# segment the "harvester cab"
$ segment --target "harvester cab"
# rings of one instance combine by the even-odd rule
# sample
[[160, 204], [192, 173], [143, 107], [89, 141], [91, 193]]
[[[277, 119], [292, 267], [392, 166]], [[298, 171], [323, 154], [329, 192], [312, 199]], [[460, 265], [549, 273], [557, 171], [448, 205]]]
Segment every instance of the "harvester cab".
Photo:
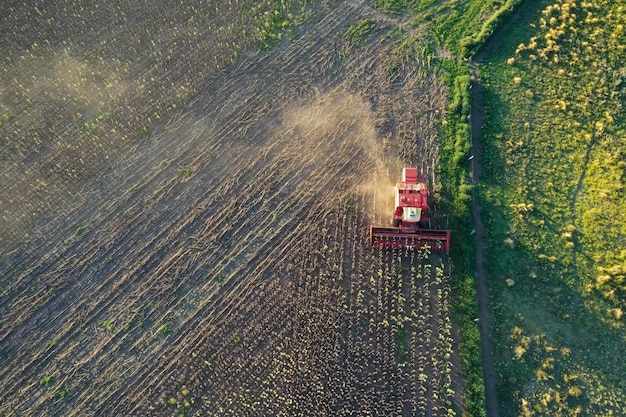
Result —
[[409, 249], [417, 249], [428, 247], [432, 250], [449, 252], [450, 230], [436, 230], [430, 228], [430, 219], [428, 209], [428, 193], [423, 174], [420, 182], [417, 169], [404, 167], [401, 178], [394, 187], [395, 201], [395, 209], [392, 219], [392, 227], [379, 227], [371, 226], [370, 231], [370, 240], [373, 247]]

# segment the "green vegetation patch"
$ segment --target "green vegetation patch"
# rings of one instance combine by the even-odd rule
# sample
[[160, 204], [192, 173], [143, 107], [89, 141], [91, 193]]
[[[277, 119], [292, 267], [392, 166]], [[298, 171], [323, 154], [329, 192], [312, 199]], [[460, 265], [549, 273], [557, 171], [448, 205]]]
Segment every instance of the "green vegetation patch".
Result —
[[356, 46], [360, 45], [368, 40], [371, 32], [375, 25], [374, 21], [370, 19], [365, 19], [357, 22], [350, 26], [346, 34], [348, 40], [352, 45]]
[[466, 385], [466, 416], [486, 416], [485, 407], [485, 388], [482, 369], [480, 349], [480, 333], [475, 319], [478, 315], [475, 285], [472, 275], [466, 272], [455, 285], [454, 290], [456, 299], [453, 312], [455, 321], [459, 324], [462, 336], [460, 343], [460, 358]]
[[[507, 0], [503, 5], [499, 5], [496, 1], [493, 5], [498, 9], [487, 9], [489, 17], [480, 27], [480, 31], [469, 34], [461, 39], [459, 43], [459, 52], [462, 57], [469, 57], [477, 53], [487, 40], [491, 36], [495, 30], [503, 26], [504, 20], [513, 14], [513, 13], [523, 0]], [[480, 14], [484, 17], [486, 9], [482, 9]]]
[[294, 31], [295, 26], [303, 22], [305, 13], [305, 5], [309, 2], [306, 0], [284, 0], [280, 1], [270, 1], [258, 3], [256, 6], [243, 5], [241, 11], [241, 15], [249, 15], [254, 17], [258, 23], [256, 36], [259, 40], [259, 47], [263, 50], [270, 50], [286, 37], [291, 40], [296, 39], [296, 34]]
[[427, 28], [437, 46], [441, 48], [446, 48], [451, 52], [462, 57], [470, 56], [477, 52], [494, 30], [502, 25], [504, 20], [514, 12], [522, 0], [468, 0], [464, 1], [450, 0], [373, 0], [373, 6], [393, 16], [410, 14], [412, 25], [421, 29]]
[[401, 14], [405, 12], [410, 5], [415, 2], [408, 0], [373, 0], [373, 6], [386, 12], [392, 14]]
[[429, 6], [423, 5], [429, 19], [432, 19], [434, 33], [439, 44], [451, 50], [461, 57], [470, 55], [480, 48], [496, 28], [500, 26], [511, 11], [521, 0], [488, 0], [486, 1], [465, 1], [461, 2], [453, 1], [444, 2], [432, 1], [425, 1]]
[[626, 407], [626, 367], [623, 360], [625, 340], [623, 309], [626, 301], [626, 194], [624, 188], [626, 169], [626, 120], [623, 107], [626, 101], [626, 32], [626, 10], [615, 1], [579, 2], [559, 0], [555, 2], [543, 2], [520, 20], [524, 27], [503, 34], [501, 48], [482, 66], [481, 75], [485, 82], [486, 117], [482, 132], [484, 169], [480, 191], [489, 238], [488, 254], [493, 301], [497, 360], [502, 415], [620, 415]]
[[55, 379], [54, 375], [47, 374], [39, 380], [39, 385], [42, 386], [46, 387], [51, 385], [54, 383]]

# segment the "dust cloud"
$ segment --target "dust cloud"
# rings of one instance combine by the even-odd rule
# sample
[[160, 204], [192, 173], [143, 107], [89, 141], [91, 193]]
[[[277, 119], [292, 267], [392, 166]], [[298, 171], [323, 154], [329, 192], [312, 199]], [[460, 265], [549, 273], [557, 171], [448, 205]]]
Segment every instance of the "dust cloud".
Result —
[[373, 160], [373, 169], [369, 178], [364, 178], [362, 183], [357, 188], [358, 192], [365, 195], [366, 207], [372, 225], [391, 226], [390, 220], [394, 209], [393, 192], [393, 187], [397, 179], [396, 161], [383, 158], [382, 154], [378, 154], [378, 159]]
[[3, 119], [0, 125], [0, 189], [2, 193], [0, 200], [0, 227], [3, 231], [3, 239], [28, 236], [31, 223], [42, 216], [49, 215], [67, 205], [66, 199], [75, 200], [70, 196], [83, 188], [83, 179], [109, 165], [110, 158], [124, 140], [114, 129], [102, 128], [123, 105], [132, 85], [122, 74], [117, 63], [100, 59], [91, 61], [71, 55], [67, 50], [56, 50], [42, 45], [7, 64], [0, 80], [0, 111]]
[[356, 156], [348, 154], [340, 155], [339, 150], [350, 150], [354, 153], [360, 153], [364, 150], [373, 146], [376, 141], [376, 132], [371, 111], [368, 105], [360, 96], [343, 91], [336, 90], [326, 94], [319, 94], [312, 100], [303, 105], [291, 108], [284, 113], [282, 125], [286, 128], [286, 132], [293, 138], [301, 153], [306, 157], [313, 157], [322, 163], [331, 158]]
[[392, 153], [386, 138], [379, 137], [376, 127], [376, 118], [370, 104], [363, 96], [343, 90], [338, 89], [325, 94], [318, 94], [304, 105], [293, 107], [284, 113], [282, 125], [290, 138], [288, 146], [300, 153], [304, 164], [314, 165], [325, 164], [330, 168], [333, 160], [350, 159], [351, 171], [349, 175], [354, 175], [352, 188], [356, 192], [350, 197], [364, 202], [365, 207], [361, 207], [367, 214], [370, 222], [387, 225], [393, 209], [393, 187], [403, 164]]

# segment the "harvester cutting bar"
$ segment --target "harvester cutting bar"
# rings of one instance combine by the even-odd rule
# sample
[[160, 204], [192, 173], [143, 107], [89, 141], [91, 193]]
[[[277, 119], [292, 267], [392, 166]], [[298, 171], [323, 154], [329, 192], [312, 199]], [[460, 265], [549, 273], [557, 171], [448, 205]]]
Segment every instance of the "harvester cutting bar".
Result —
[[370, 235], [371, 245], [375, 247], [405, 249], [417, 249], [429, 247], [434, 252], [444, 251], [449, 253], [450, 237], [450, 230], [419, 229], [416, 233], [407, 233], [401, 232], [399, 228], [391, 227], [370, 227]]

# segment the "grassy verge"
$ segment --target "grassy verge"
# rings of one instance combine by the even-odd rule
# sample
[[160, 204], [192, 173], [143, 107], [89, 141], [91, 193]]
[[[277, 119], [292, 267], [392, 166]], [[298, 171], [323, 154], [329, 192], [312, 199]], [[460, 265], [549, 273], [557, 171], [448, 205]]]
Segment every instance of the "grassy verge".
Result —
[[626, 119], [622, 110], [626, 99], [624, 63], [626, 59], [626, 12], [618, 3], [607, 1], [573, 3], [564, 1], [543, 1], [521, 18], [518, 27], [502, 35], [500, 48], [488, 57], [481, 70], [485, 85], [486, 117], [482, 132], [484, 169], [480, 189], [489, 237], [488, 254], [490, 285], [493, 293], [494, 331], [502, 415], [620, 415], [626, 407], [626, 369], [622, 355], [625, 339], [623, 309], [626, 291], [626, 203], [623, 187], [626, 174]]
[[478, 32], [470, 34], [462, 38], [459, 43], [459, 54], [463, 57], [469, 57], [475, 55], [485, 43], [495, 30], [502, 26], [505, 20], [506, 19], [513, 14], [517, 7], [521, 4], [522, 0], [507, 0], [504, 5], [495, 10], [483, 24]]
[[470, 207], [471, 201], [471, 189], [468, 170], [468, 154], [471, 144], [470, 131], [468, 120], [470, 109], [469, 74], [466, 65], [448, 62], [448, 83], [451, 87], [450, 102], [447, 115], [443, 125], [443, 136], [440, 154], [440, 176], [443, 186], [443, 208], [451, 217], [450, 227], [453, 231], [453, 243], [451, 247], [451, 256], [454, 265], [453, 278], [453, 287], [455, 299], [453, 310], [455, 321], [459, 327], [461, 336], [460, 347], [460, 356], [466, 384], [466, 416], [485, 416], [485, 394], [480, 353], [480, 336], [477, 324], [474, 320], [477, 316], [477, 300], [473, 273], [474, 269], [474, 242], [469, 238], [473, 227]]
[[374, 4], [381, 9], [397, 14], [409, 10], [414, 17], [415, 26], [429, 26], [430, 32], [439, 47], [448, 49], [452, 54], [461, 57], [473, 55], [491, 34], [516, 7], [522, 0], [487, 0], [483, 1], [469, 0], [465, 1], [443, 0], [374, 0]]

